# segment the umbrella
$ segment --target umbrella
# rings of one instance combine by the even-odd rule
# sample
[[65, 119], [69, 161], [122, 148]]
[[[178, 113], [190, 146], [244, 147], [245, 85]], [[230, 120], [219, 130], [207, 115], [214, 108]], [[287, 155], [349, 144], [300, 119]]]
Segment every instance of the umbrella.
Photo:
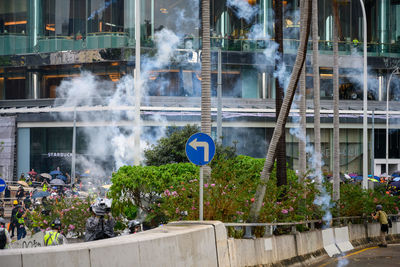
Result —
[[54, 179], [50, 181], [50, 184], [53, 185], [65, 185], [65, 182], [63, 180], [59, 179]]
[[393, 182], [389, 183], [388, 187], [389, 185], [389, 189], [390, 188], [396, 191], [398, 191], [400, 188], [400, 181], [396, 181], [398, 182]]
[[391, 175], [394, 177], [400, 177], [400, 171], [396, 171]]
[[88, 177], [90, 175], [86, 173], [79, 175], [82, 177]]
[[60, 179], [64, 181], [65, 183], [67, 180], [67, 178], [65, 176], [61, 175], [57, 175], [56, 178], [56, 179]]
[[112, 186], [110, 185], [103, 185], [102, 188], [107, 189], [108, 189]]
[[396, 177], [392, 180], [395, 182], [396, 182], [400, 181], [400, 177]]
[[62, 172], [57, 170], [54, 170], [50, 172], [50, 175], [62, 175]]
[[35, 192], [32, 197], [33, 198], [37, 198], [46, 197], [50, 195], [50, 193], [46, 191], [37, 191], [39, 192]]
[[349, 180], [352, 178], [347, 174], [344, 174], [344, 177]]
[[42, 173], [39, 175], [45, 178], [52, 179], [52, 176], [50, 174], [46, 173]]
[[361, 180], [359, 181], [363, 180], [363, 176], [357, 176], [352, 178], [355, 180]]
[[17, 183], [25, 187], [29, 187], [29, 185], [24, 181], [18, 181]]
[[358, 175], [354, 173], [350, 173], [349, 176], [353, 178], [358, 176]]
[[37, 172], [33, 171], [28, 172], [28, 174], [32, 176], [38, 175], [37, 174]]

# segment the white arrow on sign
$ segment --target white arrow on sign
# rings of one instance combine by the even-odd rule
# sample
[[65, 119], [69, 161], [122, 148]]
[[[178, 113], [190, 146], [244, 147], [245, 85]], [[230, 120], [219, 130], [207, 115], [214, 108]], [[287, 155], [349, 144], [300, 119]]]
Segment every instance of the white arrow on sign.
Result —
[[189, 143], [190, 146], [196, 150], [197, 150], [197, 147], [204, 147], [204, 161], [207, 162], [209, 161], [209, 144], [206, 142], [197, 141], [197, 138], [195, 139]]

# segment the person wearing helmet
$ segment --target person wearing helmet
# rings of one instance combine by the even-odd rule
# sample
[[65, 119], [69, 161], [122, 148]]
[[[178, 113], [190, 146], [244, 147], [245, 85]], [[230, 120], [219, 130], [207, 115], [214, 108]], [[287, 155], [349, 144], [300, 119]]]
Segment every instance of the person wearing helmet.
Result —
[[0, 249], [4, 249], [8, 248], [10, 243], [11, 243], [11, 239], [8, 231], [5, 226], [6, 224], [6, 222], [3, 217], [0, 217]]
[[382, 205], [377, 205], [376, 208], [376, 212], [371, 214], [374, 220], [378, 220], [381, 226], [380, 237], [381, 244], [378, 245], [381, 247], [387, 247], [386, 237], [385, 236], [388, 232], [389, 228], [388, 223], [388, 216], [384, 210], [383, 212], [383, 208]]
[[45, 246], [55, 246], [65, 244], [67, 243], [66, 238], [60, 233], [61, 229], [61, 222], [59, 219], [55, 219], [51, 224], [51, 226], [52, 230], [48, 231], [46, 231], [44, 238], [44, 242]]
[[128, 227], [131, 235], [132, 234], [137, 233], [141, 231], [141, 224], [139, 220], [133, 220], [128, 223]]
[[16, 215], [19, 209], [19, 204], [17, 200], [14, 200], [13, 203], [14, 206], [11, 213], [10, 225], [9, 230], [11, 233], [11, 238], [15, 237], [14, 236], [14, 230], [17, 226], [17, 220]]
[[92, 216], [87, 219], [86, 224], [85, 238], [85, 242], [104, 239], [114, 237], [114, 230], [115, 222], [110, 212], [111, 207], [109, 202], [108, 204], [102, 199], [90, 207], [91, 213], [92, 211]]

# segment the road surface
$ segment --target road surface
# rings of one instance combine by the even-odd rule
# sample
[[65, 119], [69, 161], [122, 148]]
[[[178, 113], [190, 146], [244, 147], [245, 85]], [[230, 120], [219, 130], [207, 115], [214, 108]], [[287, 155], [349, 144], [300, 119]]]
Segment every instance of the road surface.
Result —
[[365, 267], [369, 266], [378, 267], [385, 267], [400, 266], [400, 244], [389, 244], [387, 248], [373, 247], [356, 250], [350, 252], [346, 255], [342, 257], [336, 258], [329, 258], [322, 261], [317, 264], [311, 265], [314, 267], [358, 267], [360, 266]]

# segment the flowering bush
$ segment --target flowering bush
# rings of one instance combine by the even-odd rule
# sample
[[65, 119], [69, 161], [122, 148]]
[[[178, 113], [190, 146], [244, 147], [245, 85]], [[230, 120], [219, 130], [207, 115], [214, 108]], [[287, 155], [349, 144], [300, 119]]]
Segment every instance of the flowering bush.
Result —
[[[181, 163], [177, 164], [170, 164], [157, 167], [151, 166], [124, 166], [114, 175], [110, 195], [113, 199], [113, 211], [120, 215], [126, 213], [124, 209], [130, 205], [136, 205], [147, 212], [147, 219], [155, 226], [161, 223], [176, 220], [197, 220], [199, 215], [199, 168], [189, 163]], [[293, 170], [288, 169], [288, 185], [278, 187], [276, 181], [276, 172], [274, 168], [268, 183], [259, 219], [260, 222], [288, 222], [308, 220], [321, 220], [328, 210], [335, 216], [349, 216], [368, 215], [375, 210], [375, 204], [382, 204], [387, 213], [398, 212], [399, 197], [390, 196], [379, 190], [363, 190], [359, 184], [342, 184], [341, 189], [341, 200], [337, 203], [330, 202], [325, 207], [315, 204], [316, 198], [321, 194], [315, 184], [308, 181], [300, 184], [296, 175]], [[232, 159], [218, 157], [213, 160], [211, 177], [204, 182], [204, 220], [219, 220], [225, 222], [245, 222], [248, 218], [251, 205], [254, 201], [255, 192], [260, 180], [260, 173], [264, 164], [265, 159], [256, 159], [245, 156], [238, 156]], [[332, 196], [332, 186], [329, 182], [322, 185], [326, 193], [325, 197]]]
[[51, 223], [57, 218], [59, 218], [62, 224], [61, 232], [64, 234], [71, 233], [78, 237], [82, 237], [84, 233], [86, 221], [90, 216], [90, 199], [71, 198], [55, 197], [56, 198], [49, 197], [48, 214], [41, 211], [45, 208], [42, 206], [37, 207], [28, 213], [28, 221], [31, 222], [27, 224], [28, 228], [32, 231], [35, 227], [39, 227], [43, 231], [51, 228]]

